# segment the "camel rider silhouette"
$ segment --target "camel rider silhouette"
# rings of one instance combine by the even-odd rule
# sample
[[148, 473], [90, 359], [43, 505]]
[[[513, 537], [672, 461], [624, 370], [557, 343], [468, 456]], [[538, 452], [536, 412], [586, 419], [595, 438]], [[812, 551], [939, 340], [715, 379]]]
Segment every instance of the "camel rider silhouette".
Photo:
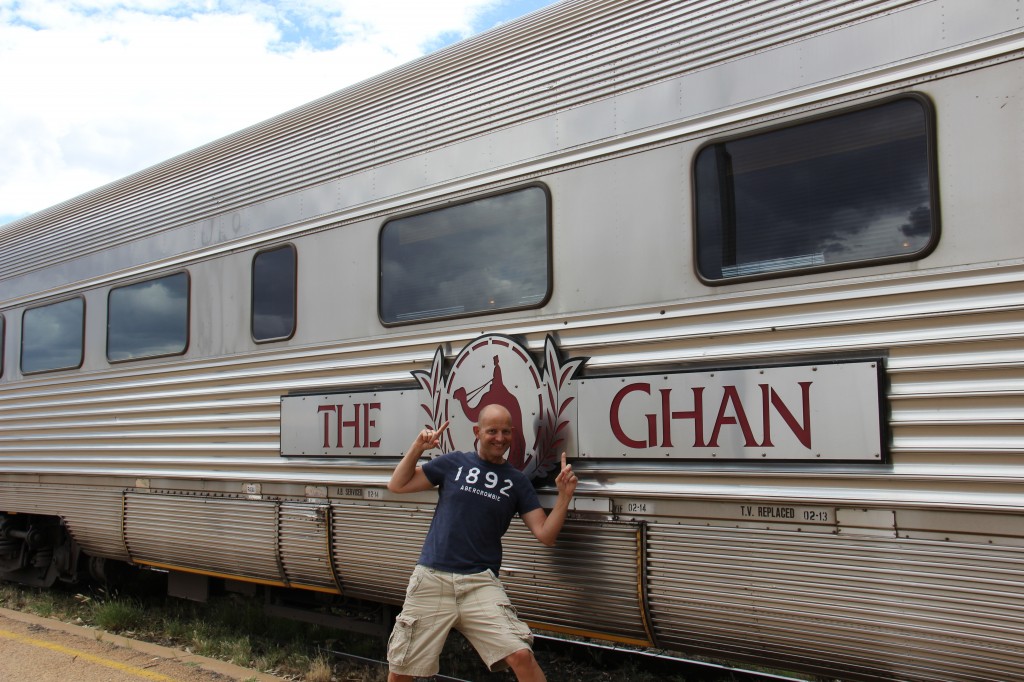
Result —
[[475, 406], [470, 406], [469, 397], [464, 387], [459, 387], [452, 396], [460, 402], [464, 413], [471, 422], [476, 423], [482, 410], [489, 405], [498, 404], [509, 412], [514, 429], [512, 442], [509, 448], [507, 461], [516, 468], [522, 470], [526, 462], [526, 442], [522, 420], [522, 413], [518, 399], [504, 384], [498, 355], [493, 357], [493, 372], [491, 380], [473, 392], [473, 396], [486, 386], [489, 389], [480, 397]]

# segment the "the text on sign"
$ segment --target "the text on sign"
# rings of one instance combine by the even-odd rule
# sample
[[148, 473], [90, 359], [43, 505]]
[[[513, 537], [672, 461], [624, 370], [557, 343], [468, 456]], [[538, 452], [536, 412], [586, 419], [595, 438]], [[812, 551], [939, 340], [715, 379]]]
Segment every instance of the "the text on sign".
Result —
[[[632, 448], [673, 448], [673, 425], [674, 421], [689, 420], [693, 422], [694, 448], [718, 448], [722, 427], [731, 425], [738, 426], [743, 435], [745, 447], [773, 447], [771, 428], [771, 415], [774, 408], [802, 446], [811, 450], [811, 426], [810, 381], [798, 382], [801, 392], [800, 420], [783, 401], [779, 393], [768, 384], [759, 384], [761, 400], [752, 411], [745, 407], [736, 386], [724, 386], [709, 437], [705, 439], [705, 387], [690, 388], [691, 402], [685, 409], [678, 409], [678, 397], [671, 388], [659, 388], [660, 410], [643, 414], [647, 427], [646, 434], [627, 434], [622, 424], [621, 413], [629, 408], [629, 399], [635, 393], [651, 396], [652, 384], [644, 382], [632, 383], [619, 390], [610, 404], [609, 421], [613, 434], [622, 444]], [[757, 440], [747, 412], [760, 420], [761, 441]]]

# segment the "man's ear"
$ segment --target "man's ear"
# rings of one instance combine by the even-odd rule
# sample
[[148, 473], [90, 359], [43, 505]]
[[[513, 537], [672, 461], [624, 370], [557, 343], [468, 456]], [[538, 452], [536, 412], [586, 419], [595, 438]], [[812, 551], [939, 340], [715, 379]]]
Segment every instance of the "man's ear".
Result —
[[473, 428], [473, 432], [475, 437], [479, 438], [479, 432], [480, 428], [479, 425], [474, 425]]

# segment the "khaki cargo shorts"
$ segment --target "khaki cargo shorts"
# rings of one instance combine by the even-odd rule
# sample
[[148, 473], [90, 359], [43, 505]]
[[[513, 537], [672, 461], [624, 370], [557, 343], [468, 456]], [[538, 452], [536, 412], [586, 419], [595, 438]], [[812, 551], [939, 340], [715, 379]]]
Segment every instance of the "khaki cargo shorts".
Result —
[[410, 578], [403, 609], [397, 618], [388, 644], [388, 657], [391, 673], [416, 677], [429, 677], [439, 672], [438, 659], [451, 628], [460, 631], [473, 646], [491, 671], [506, 670], [505, 658], [519, 650], [532, 648], [533, 637], [528, 626], [520, 621], [500, 582], [490, 570], [481, 573], [465, 575], [445, 572], [418, 565]]

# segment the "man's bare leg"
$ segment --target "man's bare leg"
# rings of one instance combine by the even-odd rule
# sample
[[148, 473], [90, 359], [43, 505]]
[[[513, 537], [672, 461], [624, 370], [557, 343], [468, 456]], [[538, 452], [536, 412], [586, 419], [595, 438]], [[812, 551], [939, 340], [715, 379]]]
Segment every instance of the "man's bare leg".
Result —
[[546, 682], [546, 677], [543, 671], [540, 667], [533, 653], [530, 649], [522, 649], [506, 657], [505, 660], [513, 670], [519, 682]]

